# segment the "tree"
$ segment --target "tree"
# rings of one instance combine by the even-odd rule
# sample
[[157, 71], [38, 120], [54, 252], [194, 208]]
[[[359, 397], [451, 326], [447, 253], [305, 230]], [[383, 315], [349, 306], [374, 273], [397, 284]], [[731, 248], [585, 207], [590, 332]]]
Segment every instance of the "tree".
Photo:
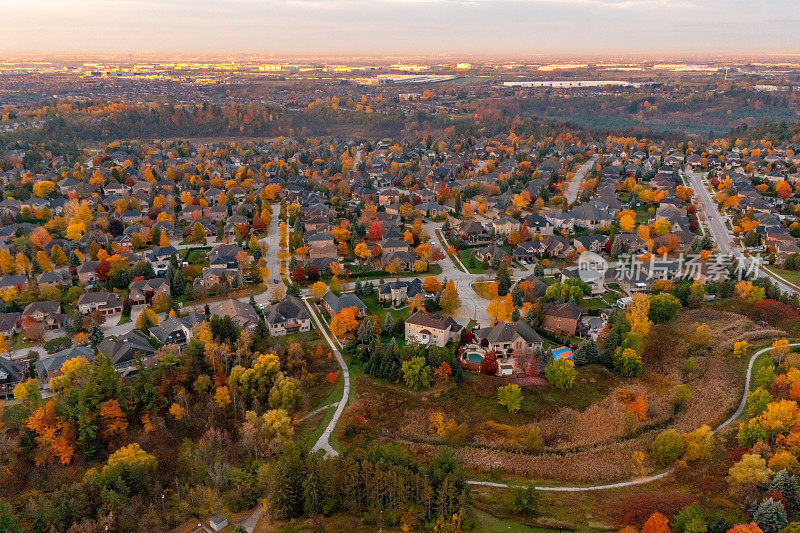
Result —
[[650, 298], [646, 294], [637, 292], [633, 294], [627, 308], [627, 319], [633, 333], [640, 335], [643, 338], [647, 338], [649, 335], [651, 323], [649, 319]]
[[491, 318], [492, 317], [495, 322], [511, 322], [511, 315], [514, 309], [513, 300], [512, 296], [506, 293], [505, 297], [498, 297], [491, 300], [487, 306], [487, 312]]
[[401, 369], [406, 385], [413, 390], [421, 390], [429, 388], [432, 380], [431, 370], [423, 356], [416, 356], [402, 363]]
[[685, 443], [683, 438], [675, 429], [669, 429], [660, 433], [656, 438], [651, 447], [652, 454], [658, 464], [665, 466], [673, 463], [683, 456], [685, 449]]
[[772, 347], [772, 355], [778, 359], [778, 365], [782, 364], [783, 359], [789, 352], [788, 339], [784, 338], [777, 340], [773, 342]]
[[181, 405], [177, 403], [172, 403], [169, 409], [169, 412], [173, 417], [176, 421], [180, 421], [184, 417], [185, 413], [185, 409]]
[[43, 272], [49, 272], [53, 270], [53, 268], [49, 258], [45, 252], [41, 250], [39, 250], [36, 255], [36, 260], [39, 267]]
[[230, 390], [228, 386], [220, 386], [215, 389], [214, 400], [218, 407], [223, 408], [230, 404], [231, 402]]
[[336, 336], [340, 338], [355, 331], [358, 327], [357, 311], [356, 307], [350, 307], [341, 310], [341, 311], [332, 317], [330, 324], [330, 331]]
[[453, 280], [448, 280], [446, 285], [440, 297], [439, 302], [440, 308], [446, 313], [451, 314], [461, 307], [461, 302]]
[[117, 400], [111, 399], [101, 403], [99, 414], [100, 418], [100, 438], [108, 442], [115, 441], [123, 436], [128, 423]]
[[561, 389], [568, 389], [572, 388], [575, 379], [577, 375], [577, 371], [575, 370], [572, 362], [566, 359], [561, 358], [548, 365], [545, 371], [545, 377], [554, 387]]
[[197, 222], [192, 226], [191, 238], [191, 242], [196, 243], [201, 243], [205, 244], [206, 242], [205, 232], [203, 227], [201, 223]]
[[437, 293], [441, 288], [441, 282], [434, 276], [427, 276], [423, 282], [422, 286], [425, 291], [429, 293]]
[[754, 485], [766, 483], [772, 475], [772, 471], [767, 467], [765, 459], [759, 455], [755, 454], [744, 454], [739, 462], [729, 469], [729, 478], [732, 483], [739, 485]]
[[623, 348], [621, 347], [617, 349], [612, 357], [612, 361], [614, 368], [614, 370], [624, 377], [635, 377], [640, 375], [643, 369], [643, 364], [641, 356], [632, 348]]
[[673, 295], [667, 292], [663, 292], [650, 297], [650, 305], [648, 313], [648, 317], [655, 323], [660, 323], [670, 321], [676, 318], [681, 307], [681, 303], [679, 299]]
[[58, 244], [54, 244], [51, 248], [50, 254], [50, 258], [53, 263], [58, 266], [62, 266], [67, 265], [68, 259], [63, 249]]
[[50, 399], [45, 405], [40, 407], [30, 415], [25, 426], [36, 434], [37, 452], [34, 460], [38, 466], [57, 458], [64, 465], [70, 464], [74, 455], [74, 431], [68, 420], [59, 416], [56, 410], [56, 399]]
[[371, 252], [369, 248], [366, 243], [362, 241], [357, 244], [354, 249], [354, 253], [362, 262], [371, 257]]
[[292, 280], [296, 283], [301, 283], [305, 281], [307, 277], [306, 272], [302, 265], [299, 262], [294, 268], [291, 275]]
[[275, 409], [279, 408], [288, 412], [292, 411], [301, 397], [301, 392], [300, 383], [296, 380], [280, 373], [274, 383], [269, 393], [268, 401], [270, 408]]
[[498, 403], [506, 408], [511, 413], [512, 413], [520, 409], [523, 396], [519, 385], [515, 384], [509, 384], [497, 388]]
[[694, 356], [705, 355], [710, 349], [712, 345], [713, 339], [710, 328], [706, 323], [694, 323], [694, 333], [690, 336], [689, 343], [689, 353]]
[[309, 290], [314, 297], [318, 300], [322, 299], [328, 291], [328, 289], [324, 282], [318, 281], [309, 287]]
[[574, 354], [573, 358], [575, 365], [583, 365], [597, 363], [601, 361], [600, 353], [597, 344], [594, 339], [590, 338], [579, 345]]
[[644, 524], [642, 528], [642, 533], [670, 533], [670, 530], [668, 526], [668, 519], [662, 514], [658, 512], [654, 512]]
[[490, 351], [485, 354], [481, 361], [480, 366], [480, 371], [485, 374], [490, 375], [494, 375], [498, 372], [499, 367], [496, 355], [494, 351]]
[[100, 327], [94, 322], [92, 322], [89, 333], [89, 341], [92, 348], [96, 350], [97, 346], [104, 340], [104, 334]]
[[739, 341], [734, 344], [733, 354], [737, 358], [746, 358], [748, 354], [749, 346], [748, 341]]
[[788, 521], [784, 507], [782, 502], [774, 500], [771, 496], [763, 500], [758, 506], [753, 516], [754, 521], [764, 533], [777, 533], [788, 525]]
[[148, 307], [140, 313], [135, 323], [135, 328], [147, 333], [150, 327], [158, 326], [159, 322], [157, 316], [155, 312], [152, 308]]

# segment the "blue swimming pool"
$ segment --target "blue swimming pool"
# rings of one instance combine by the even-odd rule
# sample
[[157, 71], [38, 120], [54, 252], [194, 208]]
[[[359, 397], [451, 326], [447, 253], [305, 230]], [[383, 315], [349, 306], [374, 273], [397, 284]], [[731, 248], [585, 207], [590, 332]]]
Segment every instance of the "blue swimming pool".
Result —
[[479, 365], [480, 365], [481, 362], [483, 358], [483, 354], [476, 352], [469, 352], [465, 354], [465, 357], [470, 364]]

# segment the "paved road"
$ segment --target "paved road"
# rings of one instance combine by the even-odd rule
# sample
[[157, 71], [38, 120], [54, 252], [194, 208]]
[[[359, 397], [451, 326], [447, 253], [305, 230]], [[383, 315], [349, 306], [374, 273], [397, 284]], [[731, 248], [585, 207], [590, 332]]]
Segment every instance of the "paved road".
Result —
[[[489, 302], [476, 294], [470, 284], [482, 277], [487, 280], [491, 275], [482, 276], [469, 273], [458, 269], [450, 258], [448, 253], [445, 258], [438, 263], [442, 269], [441, 277], [453, 280], [461, 301], [461, 306], [456, 312], [454, 318], [461, 322], [465, 322], [469, 320], [476, 320], [481, 326], [489, 326], [492, 321], [485, 309]], [[426, 222], [423, 227], [424, 231], [431, 236], [432, 241], [436, 243], [446, 252], [447, 246], [438, 233], [443, 224], [436, 222]]]
[[[703, 174], [691, 171], [686, 174], [693, 189], [700, 200], [704, 212], [706, 216], [706, 224], [721, 254], [726, 255], [733, 254], [743, 265], [748, 265], [748, 269], [755, 263], [756, 259], [743, 253], [742, 249], [734, 243], [732, 236], [725, 223], [725, 219], [719, 211], [708, 188], [703, 180]], [[759, 275], [769, 277], [774, 284], [786, 295], [800, 293], [797, 289], [776, 276], [765, 269], [758, 269]]]
[[[646, 484], [665, 478], [673, 473], [675, 467], [671, 467], [666, 470], [657, 474], [615, 483], [583, 486], [535, 486], [535, 490], [553, 492], [580, 492], [606, 490]], [[738, 419], [745, 409], [752, 375], [752, 369], [757, 358], [763, 354], [772, 350], [771, 346], [762, 349], [752, 355], [748, 363], [742, 397], [739, 405], [732, 415], [714, 429], [713, 433], [717, 433]], [[467, 482], [472, 485], [505, 488], [516, 486], [512, 484], [472, 480]], [[788, 346], [798, 346], [800, 343], [793, 343]]]
[[690, 184], [700, 200], [706, 219], [706, 224], [720, 252], [725, 255], [730, 254], [733, 248], [730, 235], [724, 222], [724, 218], [719, 212], [716, 204], [713, 200], [709, 191], [702, 179], [702, 174], [695, 172], [687, 173]]
[[572, 205], [577, 199], [580, 192], [580, 188], [586, 175], [591, 169], [599, 156], [595, 155], [583, 164], [570, 181], [566, 194], [566, 198], [568, 205]]
[[279, 278], [280, 262], [277, 257], [279, 249], [279, 227], [280, 221], [278, 216], [280, 209], [279, 204], [271, 205], [272, 213], [272, 217], [267, 237], [261, 239], [261, 242], [267, 245], [268, 249], [265, 257], [268, 268], [270, 272], [270, 280]]
[[323, 334], [339, 364], [344, 382], [342, 397], [337, 406], [333, 416], [320, 437], [312, 448], [311, 453], [314, 453], [320, 450], [324, 450], [326, 458], [338, 456], [339, 454], [332, 446], [330, 442], [330, 437], [335, 429], [348, 401], [350, 392], [350, 379], [349, 370], [345, 361], [340, 352], [336, 342], [331, 338], [327, 328], [305, 296], [304, 301], [309, 312], [317, 328]]

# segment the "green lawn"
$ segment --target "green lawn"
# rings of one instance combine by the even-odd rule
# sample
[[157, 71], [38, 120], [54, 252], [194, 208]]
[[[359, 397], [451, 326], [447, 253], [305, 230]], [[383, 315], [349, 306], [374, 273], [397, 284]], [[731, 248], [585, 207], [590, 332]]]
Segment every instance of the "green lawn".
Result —
[[473, 253], [473, 249], [468, 248], [458, 251], [459, 257], [466, 268], [468, 269], [469, 273], [476, 274], [484, 274], [487, 270], [483, 268], [482, 263], [475, 258], [474, 266], [470, 266], [469, 260]]
[[266, 342], [269, 346], [280, 345], [287, 345], [293, 342], [300, 342], [307, 350], [309, 345], [316, 346], [317, 344], [321, 344], [327, 347], [327, 344], [324, 340], [321, 335], [316, 329], [312, 329], [311, 331], [291, 334], [277, 337], [269, 337]]
[[201, 247], [199, 248], [194, 248], [186, 250], [186, 253], [184, 257], [184, 261], [188, 262], [189, 264], [194, 265], [208, 266], [209, 262], [207, 256], [208, 253], [211, 249], [211, 247]]
[[498, 518], [479, 509], [475, 509], [475, 531], [490, 533], [498, 533], [502, 532], [515, 533], [551, 533], [555, 530], [551, 530], [540, 528], [533, 528], [512, 520]]
[[[383, 270], [360, 272], [350, 272], [349, 281], [354, 282], [357, 280], [366, 280], [387, 279], [409, 277], [417, 277], [430, 275], [435, 276], [441, 274], [442, 270], [441, 266], [437, 264], [429, 265], [428, 271], [419, 273], [415, 272], [399, 272], [393, 275], [390, 274]], [[330, 278], [325, 278], [329, 281]]]
[[595, 297], [593, 298], [585, 299], [581, 300], [580, 305], [581, 309], [585, 312], [592, 310], [598, 310], [606, 307], [609, 305], [601, 298]]
[[379, 303], [378, 298], [377, 290], [369, 296], [360, 296], [360, 298], [367, 307], [367, 315], [377, 315], [382, 322], [387, 314], [390, 314], [395, 323], [399, 319], [404, 319], [408, 317], [410, 313], [408, 308], [397, 309], [391, 308], [385, 308]]
[[763, 268], [784, 279], [793, 284], [800, 286], [800, 272], [792, 270], [787, 270], [778, 268], [771, 266], [764, 265]]

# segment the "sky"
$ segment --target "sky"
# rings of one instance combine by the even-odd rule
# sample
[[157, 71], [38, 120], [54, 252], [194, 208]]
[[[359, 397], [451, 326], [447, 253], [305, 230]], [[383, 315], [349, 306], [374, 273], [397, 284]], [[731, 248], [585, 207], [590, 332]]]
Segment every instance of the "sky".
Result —
[[9, 53], [126, 53], [137, 54], [172, 53], [196, 54], [255, 53], [334, 55], [387, 55], [394, 54], [500, 56], [528, 57], [540, 54], [657, 54], [661, 53], [720, 54], [800, 53], [800, 0], [477, 0], [0, 0], [0, 52]]

